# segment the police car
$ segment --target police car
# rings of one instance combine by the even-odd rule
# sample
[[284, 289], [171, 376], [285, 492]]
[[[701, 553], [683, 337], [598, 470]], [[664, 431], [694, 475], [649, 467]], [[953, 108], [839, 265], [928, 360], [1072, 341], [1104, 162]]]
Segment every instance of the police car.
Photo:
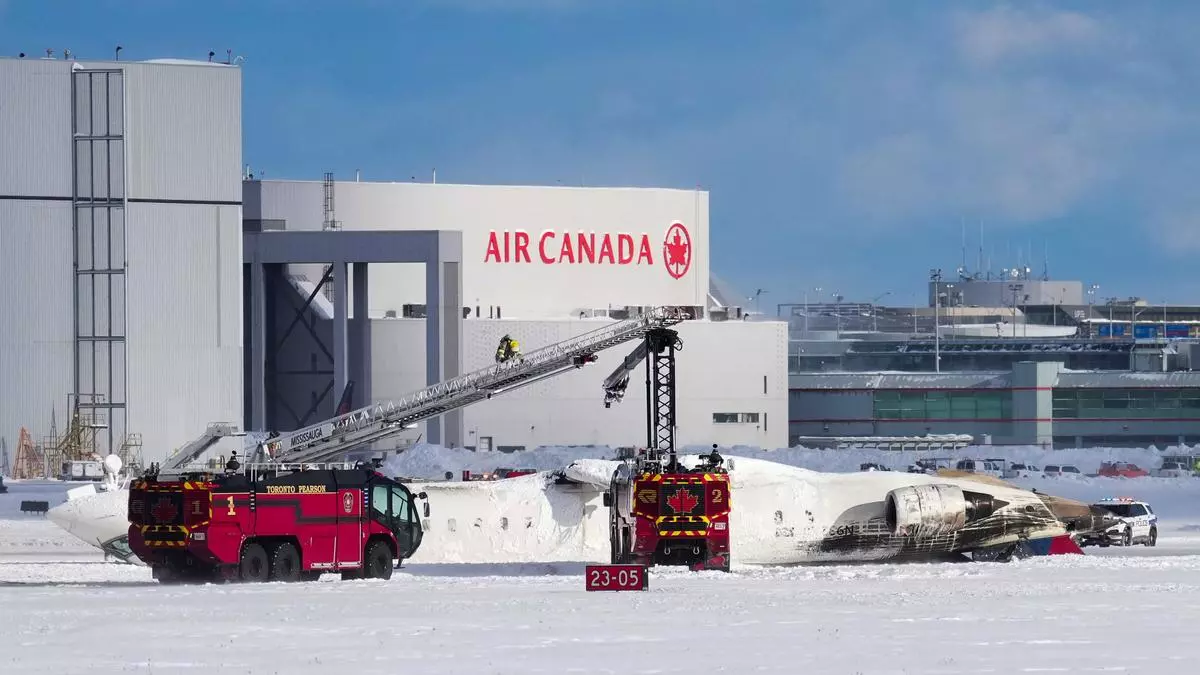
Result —
[[1118, 517], [1120, 522], [1109, 528], [1104, 532], [1089, 533], [1083, 536], [1079, 542], [1080, 546], [1095, 545], [1105, 547], [1112, 545], [1130, 546], [1136, 543], [1141, 543], [1147, 546], [1155, 546], [1158, 534], [1157, 525], [1157, 517], [1148, 503], [1128, 497], [1112, 497], [1097, 501], [1092, 505], [1108, 510]]

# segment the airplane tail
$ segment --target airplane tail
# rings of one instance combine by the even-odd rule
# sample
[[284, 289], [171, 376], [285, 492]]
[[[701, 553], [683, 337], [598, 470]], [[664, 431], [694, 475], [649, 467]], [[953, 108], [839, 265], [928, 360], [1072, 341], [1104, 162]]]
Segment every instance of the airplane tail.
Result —
[[354, 384], [354, 380], [349, 380], [344, 390], [336, 408], [335, 415], [341, 415], [349, 413], [351, 411], [352, 399]]

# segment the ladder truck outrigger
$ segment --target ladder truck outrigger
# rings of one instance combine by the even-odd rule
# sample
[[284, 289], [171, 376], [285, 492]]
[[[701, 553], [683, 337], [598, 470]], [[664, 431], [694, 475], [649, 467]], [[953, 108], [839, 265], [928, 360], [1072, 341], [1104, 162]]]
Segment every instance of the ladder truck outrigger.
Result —
[[631, 375], [644, 360], [646, 364], [648, 443], [646, 449], [620, 464], [614, 473], [603, 503], [610, 509], [610, 543], [612, 564], [685, 565], [694, 570], [730, 570], [730, 479], [715, 445], [711, 453], [700, 457], [701, 463], [690, 470], [679, 463], [675, 445], [676, 395], [675, 353], [683, 347], [676, 331], [662, 326], [649, 330], [642, 341], [604, 382], [606, 408], [622, 399]]

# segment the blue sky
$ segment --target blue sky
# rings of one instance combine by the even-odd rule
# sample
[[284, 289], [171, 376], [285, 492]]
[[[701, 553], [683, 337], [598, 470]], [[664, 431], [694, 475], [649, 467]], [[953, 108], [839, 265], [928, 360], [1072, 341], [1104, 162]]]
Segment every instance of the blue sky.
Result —
[[968, 229], [968, 262], [975, 265], [980, 223], [994, 270], [1025, 261], [1040, 272], [1046, 250], [1052, 276], [1101, 284], [1100, 296], [1137, 294], [1153, 301], [1200, 301], [1200, 278], [1192, 262], [1200, 248], [1200, 87], [1200, 44], [1195, 35], [1200, 3], [1053, 2], [1049, 3], [698, 0], [240, 0], [135, 0], [53, 3], [42, 0], [0, 0], [0, 50], [35, 54], [70, 47], [78, 58], [109, 57], [119, 42], [125, 59], [224, 56], [227, 48], [244, 57], [245, 160], [271, 177], [315, 179], [328, 169], [345, 178], [359, 168], [367, 180], [427, 179], [435, 166], [441, 182], [696, 186], [711, 190], [712, 268], [746, 292], [765, 288], [764, 307], [801, 299], [805, 288], [821, 287], [861, 301], [891, 291], [890, 302], [910, 303], [933, 265], [952, 270], [960, 262], [961, 228]]

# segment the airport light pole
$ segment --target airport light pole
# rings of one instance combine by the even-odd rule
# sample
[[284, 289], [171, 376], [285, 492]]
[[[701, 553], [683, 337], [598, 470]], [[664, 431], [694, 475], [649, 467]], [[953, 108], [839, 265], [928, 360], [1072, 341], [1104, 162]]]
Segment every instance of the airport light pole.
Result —
[[1012, 293], [1012, 302], [1011, 306], [1012, 310], [1012, 337], [1016, 338], [1016, 323], [1017, 295], [1018, 291], [1024, 287], [1018, 284], [1009, 284], [1008, 288]]
[[1088, 337], [1092, 337], [1092, 323], [1093, 307], [1095, 300], [1096, 294], [1100, 287], [1099, 284], [1091, 284], [1087, 292], [1088, 294], [1088, 309], [1086, 319], [1088, 323]]
[[878, 334], [877, 315], [877, 309], [876, 303], [881, 299], [891, 294], [892, 293], [888, 291], [873, 298], [871, 302], [872, 306], [873, 332]]
[[843, 298], [843, 296], [834, 291], [835, 308], [836, 334], [837, 339], [840, 339], [841, 320], [840, 307], [840, 303]]
[[939, 284], [942, 278], [942, 273], [940, 269], [930, 269], [930, 278], [934, 286], [934, 320], [935, 354], [935, 372], [940, 373], [940, 353], [939, 308], [940, 301], [939, 290]]
[[[806, 289], [804, 296], [804, 329], [805, 337], [808, 338], [809, 324], [809, 313], [808, 292]], [[816, 287], [812, 290], [815, 292], [817, 301], [819, 304], [819, 298], [822, 287]]]

